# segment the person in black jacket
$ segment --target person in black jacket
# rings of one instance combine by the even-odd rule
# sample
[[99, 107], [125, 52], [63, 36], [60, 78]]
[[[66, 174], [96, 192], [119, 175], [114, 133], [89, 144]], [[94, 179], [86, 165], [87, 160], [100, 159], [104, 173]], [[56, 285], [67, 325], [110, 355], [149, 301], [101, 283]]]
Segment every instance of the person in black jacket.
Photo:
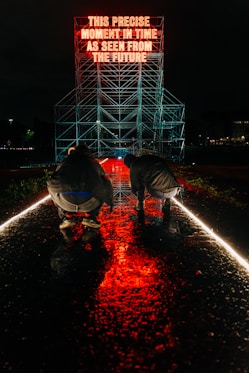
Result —
[[132, 154], [127, 154], [124, 158], [124, 162], [127, 167], [130, 168], [130, 180], [132, 192], [137, 196], [138, 202], [136, 206], [136, 211], [143, 211], [144, 207], [145, 191], [146, 191], [153, 197], [162, 200], [162, 209], [164, 213], [168, 213], [170, 206], [170, 199], [179, 193], [181, 188], [174, 175], [163, 158], [155, 155], [144, 155], [137, 157]]
[[69, 148], [68, 155], [57, 167], [55, 171], [47, 182], [47, 188], [52, 199], [58, 210], [59, 217], [63, 219], [60, 225], [60, 229], [72, 227], [76, 224], [74, 217], [79, 213], [83, 212], [87, 214], [82, 221], [82, 225], [94, 228], [99, 228], [100, 224], [96, 219], [101, 208], [104, 203], [110, 206], [112, 211], [113, 203], [113, 188], [110, 180], [106, 178], [104, 170], [99, 163], [91, 154], [87, 145], [80, 145], [76, 147]]

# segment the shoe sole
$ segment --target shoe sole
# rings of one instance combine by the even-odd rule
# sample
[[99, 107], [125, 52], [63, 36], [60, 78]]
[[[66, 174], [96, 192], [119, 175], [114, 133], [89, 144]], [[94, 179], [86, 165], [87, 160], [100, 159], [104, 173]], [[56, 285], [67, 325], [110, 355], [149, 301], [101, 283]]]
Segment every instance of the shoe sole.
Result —
[[99, 224], [95, 224], [88, 222], [82, 222], [82, 225], [92, 228], [97, 228], [95, 229], [100, 228], [101, 225]]
[[59, 228], [61, 229], [65, 229], [74, 227], [76, 224], [77, 223], [70, 223], [72, 224], [60, 225]]
[[141, 208], [135, 207], [135, 210], [138, 211], [144, 211], [144, 208]]

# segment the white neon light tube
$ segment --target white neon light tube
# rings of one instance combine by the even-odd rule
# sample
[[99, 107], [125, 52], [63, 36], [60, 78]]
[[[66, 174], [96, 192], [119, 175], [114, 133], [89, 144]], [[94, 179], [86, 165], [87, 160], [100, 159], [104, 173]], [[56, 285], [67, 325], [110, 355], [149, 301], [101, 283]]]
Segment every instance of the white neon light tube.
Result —
[[199, 219], [189, 210], [175, 198], [172, 198], [173, 201], [190, 217], [207, 233], [219, 243], [223, 246], [230, 255], [237, 260], [238, 263], [242, 266], [248, 271], [249, 271], [249, 263], [243, 258], [228, 244], [221, 238], [216, 234], [213, 231], [213, 230], [206, 225]]
[[43, 203], [50, 198], [50, 195], [48, 195], [42, 199], [29, 207], [28, 208], [24, 210], [20, 213], [14, 216], [1, 225], [0, 226], [0, 231], [2, 230], [13, 222], [26, 214], [30, 211], [34, 209], [39, 206], [39, 205]]

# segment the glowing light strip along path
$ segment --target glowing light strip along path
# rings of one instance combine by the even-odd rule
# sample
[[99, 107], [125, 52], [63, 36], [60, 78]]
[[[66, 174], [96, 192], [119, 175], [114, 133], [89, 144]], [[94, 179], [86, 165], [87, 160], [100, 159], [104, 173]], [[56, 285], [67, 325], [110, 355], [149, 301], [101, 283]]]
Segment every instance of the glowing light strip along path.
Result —
[[26, 209], [24, 210], [20, 213], [14, 216], [1, 225], [0, 226], [0, 231], [2, 230], [13, 222], [26, 214], [30, 211], [34, 209], [39, 206], [39, 205], [43, 203], [50, 198], [50, 195], [48, 195], [36, 203], [32, 205]]
[[234, 249], [215, 233], [199, 219], [189, 210], [183, 205], [175, 198], [172, 198], [173, 201], [190, 217], [207, 233], [219, 243], [223, 246], [230, 255], [237, 260], [238, 263], [242, 266], [249, 272], [249, 263], [237, 253]]
[[[47, 201], [50, 197], [50, 195], [48, 195], [36, 203], [32, 205], [26, 209], [24, 210], [20, 213], [14, 216], [1, 225], [0, 226], [0, 231], [7, 227], [9, 225], [13, 222], [15, 221], [37, 207], [41, 204]], [[107, 161], [109, 159], [107, 158], [106, 158], [99, 163], [101, 164]]]

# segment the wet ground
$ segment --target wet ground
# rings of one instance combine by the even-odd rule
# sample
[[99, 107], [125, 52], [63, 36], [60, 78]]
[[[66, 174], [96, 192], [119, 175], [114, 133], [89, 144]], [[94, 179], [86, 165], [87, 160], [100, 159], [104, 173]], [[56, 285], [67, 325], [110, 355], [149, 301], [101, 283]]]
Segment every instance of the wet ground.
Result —
[[[146, 199], [145, 215], [138, 215], [134, 208], [136, 202], [129, 189], [128, 170], [121, 160], [109, 160], [102, 165], [112, 179], [115, 190], [115, 206], [112, 214], [106, 206], [98, 217], [102, 224], [99, 232], [84, 230], [78, 224], [71, 234], [63, 235], [58, 228], [59, 219], [52, 201], [48, 200], [0, 232], [1, 290], [1, 371], [6, 372], [60, 373], [111, 372], [163, 373], [170, 372], [220, 372], [224, 373], [249, 372], [249, 273], [244, 269], [213, 239], [190, 219], [175, 202], [171, 204], [170, 218], [162, 216], [160, 203], [153, 199]], [[221, 213], [223, 206], [185, 190], [180, 200], [208, 222], [248, 259], [249, 252], [246, 240], [249, 234], [244, 232], [246, 215], [233, 208], [232, 215]]]

